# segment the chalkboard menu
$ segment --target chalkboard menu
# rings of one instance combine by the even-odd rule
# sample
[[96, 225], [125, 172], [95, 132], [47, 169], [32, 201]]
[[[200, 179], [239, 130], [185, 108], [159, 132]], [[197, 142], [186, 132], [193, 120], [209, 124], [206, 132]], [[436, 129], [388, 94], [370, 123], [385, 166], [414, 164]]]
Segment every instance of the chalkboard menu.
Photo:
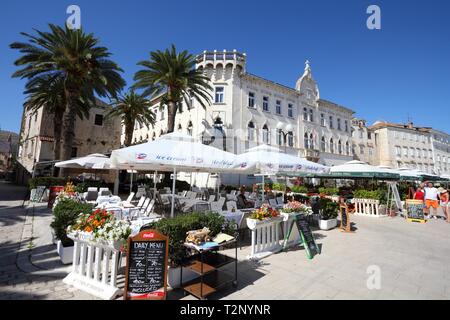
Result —
[[421, 200], [406, 200], [407, 216], [408, 219], [415, 220], [419, 220], [424, 221], [425, 219], [423, 208], [423, 201]]
[[341, 230], [347, 232], [351, 232], [351, 226], [349, 214], [348, 207], [347, 205], [341, 205], [340, 208], [340, 214], [341, 218], [340, 227]]
[[312, 231], [306, 218], [304, 215], [297, 215], [296, 218], [296, 224], [301, 236], [307, 255], [309, 259], [312, 259], [316, 254], [320, 254], [320, 251], [318, 246], [315, 241]]
[[124, 299], [129, 300], [162, 300], [166, 298], [167, 288], [168, 245], [168, 238], [152, 230], [147, 230], [140, 233], [136, 236], [128, 239], [127, 264], [125, 278], [125, 290]]

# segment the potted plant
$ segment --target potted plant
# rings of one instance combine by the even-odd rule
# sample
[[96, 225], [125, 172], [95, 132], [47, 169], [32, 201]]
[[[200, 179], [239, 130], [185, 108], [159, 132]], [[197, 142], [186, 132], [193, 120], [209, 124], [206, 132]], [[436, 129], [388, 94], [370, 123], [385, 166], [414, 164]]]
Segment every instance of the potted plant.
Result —
[[337, 225], [337, 220], [338, 214], [339, 204], [327, 198], [321, 198], [319, 201], [320, 205], [319, 224], [319, 228], [322, 230], [330, 230], [336, 227]]
[[77, 219], [81, 213], [87, 212], [91, 212], [93, 208], [92, 204], [81, 203], [74, 199], [68, 198], [62, 198], [58, 200], [58, 204], [54, 207], [53, 214], [53, 219], [51, 226], [54, 231], [55, 236], [58, 240], [57, 245], [57, 251], [64, 265], [72, 263], [73, 257], [73, 241], [68, 237], [67, 230], [68, 227], [76, 223]]
[[189, 253], [184, 245], [188, 231], [203, 229], [204, 227], [208, 228], [213, 236], [221, 232], [234, 235], [235, 225], [226, 221], [224, 217], [217, 213], [194, 213], [187, 215], [179, 215], [172, 219], [163, 219], [148, 225], [144, 228], [156, 230], [169, 238], [169, 260], [168, 283], [171, 288], [179, 288], [181, 281], [181, 271], [183, 283], [190, 281], [200, 276], [189, 269], [181, 266], [189, 259]]
[[271, 208], [269, 204], [263, 204], [260, 208], [252, 212], [252, 213], [248, 219], [247, 217], [247, 225], [251, 231], [252, 230], [254, 229], [259, 225], [273, 222], [275, 220], [279, 220], [279, 221], [283, 220], [283, 217], [281, 217], [279, 212], [275, 209]]

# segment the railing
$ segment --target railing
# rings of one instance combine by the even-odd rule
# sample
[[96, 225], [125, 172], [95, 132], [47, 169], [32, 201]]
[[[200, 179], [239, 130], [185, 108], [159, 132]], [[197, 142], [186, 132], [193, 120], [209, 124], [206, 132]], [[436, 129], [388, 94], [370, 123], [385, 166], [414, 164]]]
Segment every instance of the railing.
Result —
[[78, 289], [105, 300], [112, 300], [123, 291], [117, 287], [117, 278], [119, 266], [119, 259], [120, 253], [119, 249], [113, 246], [99, 244], [73, 237], [69, 237], [74, 241], [74, 250], [72, 270], [70, 274], [62, 281], [65, 283], [71, 285]]
[[251, 231], [251, 253], [247, 257], [248, 259], [253, 260], [257, 260], [262, 259], [268, 256], [281, 250], [282, 248], [280, 241], [280, 225], [283, 221], [283, 217], [271, 218], [273, 219], [265, 220], [261, 221], [253, 219], [247, 219], [247, 225]]
[[303, 152], [304, 157], [307, 158], [312, 158], [316, 159], [320, 158], [320, 151], [312, 149], [304, 149]]
[[227, 51], [225, 50], [223, 51], [215, 51], [211, 52], [205, 51], [202, 54], [198, 55], [196, 60], [198, 64], [199, 63], [207, 61], [229, 61], [233, 60], [245, 62], [246, 60], [246, 54], [239, 53], [235, 50], [231, 51]]
[[355, 214], [360, 215], [374, 217], [382, 217], [386, 215], [380, 211], [380, 202], [379, 200], [367, 199], [360, 199], [354, 198], [353, 201], [355, 205]]

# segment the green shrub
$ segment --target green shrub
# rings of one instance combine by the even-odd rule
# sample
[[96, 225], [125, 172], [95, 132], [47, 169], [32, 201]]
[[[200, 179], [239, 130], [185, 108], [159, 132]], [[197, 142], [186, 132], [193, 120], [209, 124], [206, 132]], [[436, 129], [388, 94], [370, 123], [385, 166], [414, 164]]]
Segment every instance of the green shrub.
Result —
[[82, 193], [87, 192], [90, 187], [100, 188], [103, 187], [108, 187], [108, 185], [102, 182], [98, 181], [86, 181], [78, 183], [75, 187], [75, 192]]
[[327, 188], [323, 187], [319, 188], [319, 194], [324, 194], [329, 196], [338, 195], [339, 191], [338, 188]]
[[382, 204], [386, 204], [387, 202], [387, 191], [384, 189], [380, 189], [372, 191], [362, 189], [354, 191], [353, 196], [354, 194], [354, 198], [361, 199], [368, 199], [379, 200], [381, 205]]
[[327, 220], [336, 219], [338, 216], [339, 204], [327, 198], [320, 198], [319, 202], [320, 206], [320, 213], [321, 211], [320, 218], [322, 220]]
[[292, 192], [296, 193], [300, 193], [307, 194], [308, 192], [308, 188], [305, 186], [294, 186], [292, 187], [291, 188]]
[[169, 258], [172, 266], [177, 266], [181, 264], [184, 259], [189, 255], [186, 249], [183, 245], [185, 241], [188, 231], [201, 229], [205, 227], [210, 228], [212, 236], [216, 235], [221, 232], [233, 235], [235, 231], [235, 224], [230, 224], [222, 215], [215, 213], [191, 213], [193, 214], [180, 215], [172, 219], [163, 219], [157, 222], [148, 225], [145, 229], [153, 229], [169, 237]]
[[286, 189], [286, 185], [281, 183], [274, 183], [272, 186], [272, 190], [279, 191], [284, 191]]
[[51, 225], [55, 233], [56, 238], [60, 240], [65, 247], [69, 246], [73, 246], [73, 241], [67, 237], [66, 229], [71, 225], [75, 223], [80, 213], [87, 213], [92, 212], [93, 208], [93, 204], [81, 203], [72, 199], [61, 199], [54, 208], [53, 213], [54, 216]]
[[30, 190], [35, 189], [39, 186], [44, 186], [48, 188], [52, 186], [65, 186], [66, 184], [69, 180], [68, 178], [48, 177], [36, 177], [38, 178], [33, 178], [29, 180], [29, 186]]

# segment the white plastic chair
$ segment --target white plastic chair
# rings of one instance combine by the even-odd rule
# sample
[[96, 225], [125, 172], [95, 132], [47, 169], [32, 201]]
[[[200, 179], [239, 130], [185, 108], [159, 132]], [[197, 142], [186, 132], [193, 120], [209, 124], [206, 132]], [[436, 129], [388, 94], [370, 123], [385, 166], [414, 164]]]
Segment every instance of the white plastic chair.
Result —
[[208, 202], [211, 203], [215, 201], [216, 196], [214, 195], [210, 195]]
[[109, 189], [110, 188], [100, 188], [99, 191], [99, 195], [102, 196], [107, 196], [111, 195], [111, 193]]
[[277, 208], [278, 205], [276, 199], [269, 199], [269, 203], [272, 208]]
[[284, 204], [284, 198], [282, 197], [278, 197], [277, 196], [276, 201], [279, 206], [283, 206]]
[[234, 201], [229, 201], [226, 203], [227, 211], [237, 210], [237, 203]]
[[135, 195], [134, 191], [133, 193], [132, 191], [129, 196], [125, 202], [130, 203], [131, 203], [131, 202], [133, 199]]

